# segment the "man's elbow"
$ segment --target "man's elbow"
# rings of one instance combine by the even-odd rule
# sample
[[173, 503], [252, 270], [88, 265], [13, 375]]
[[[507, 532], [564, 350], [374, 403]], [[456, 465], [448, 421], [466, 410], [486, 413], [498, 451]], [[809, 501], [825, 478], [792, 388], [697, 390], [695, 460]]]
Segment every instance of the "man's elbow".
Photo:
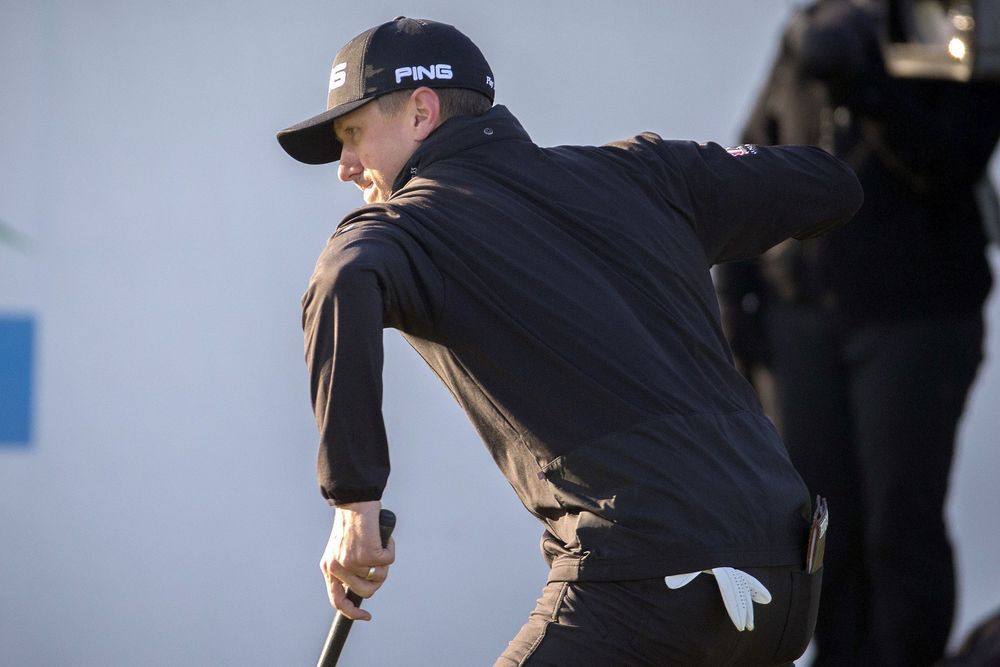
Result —
[[801, 240], [812, 238], [826, 233], [846, 224], [854, 217], [864, 202], [864, 190], [854, 171], [844, 163], [838, 160], [841, 168], [840, 173], [831, 179], [829, 206], [818, 221], [795, 234], [794, 238]]

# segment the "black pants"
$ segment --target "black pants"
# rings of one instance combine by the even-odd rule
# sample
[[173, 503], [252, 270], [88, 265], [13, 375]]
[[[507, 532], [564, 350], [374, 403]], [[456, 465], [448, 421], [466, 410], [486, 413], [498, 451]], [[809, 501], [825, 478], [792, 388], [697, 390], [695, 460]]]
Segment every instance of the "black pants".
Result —
[[776, 387], [777, 416], [790, 456], [813, 493], [829, 498], [830, 521], [821, 610], [816, 630], [816, 665], [866, 665], [919, 667], [932, 664], [945, 651], [954, 612], [954, 579], [952, 553], [943, 516], [957, 425], [982, 355], [983, 323], [979, 316], [956, 320], [873, 323], [848, 327], [840, 318], [785, 306], [770, 312], [768, 325]]
[[661, 579], [621, 582], [549, 582], [530, 617], [493, 667], [568, 667], [664, 666], [788, 665], [804, 651], [812, 634], [822, 573], [808, 576], [801, 572], [801, 566], [769, 568], [742, 568], [768, 588], [773, 597], [769, 605], [754, 604], [755, 630], [737, 632], [725, 608], [714, 576], [702, 574], [681, 589], [670, 590]]

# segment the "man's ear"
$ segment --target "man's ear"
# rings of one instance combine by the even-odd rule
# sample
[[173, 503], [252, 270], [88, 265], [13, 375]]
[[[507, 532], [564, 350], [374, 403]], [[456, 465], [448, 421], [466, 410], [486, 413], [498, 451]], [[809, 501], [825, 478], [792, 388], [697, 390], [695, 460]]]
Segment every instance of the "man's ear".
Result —
[[413, 123], [414, 137], [415, 141], [424, 141], [441, 123], [440, 99], [435, 91], [427, 87], [419, 87], [410, 96], [408, 111]]

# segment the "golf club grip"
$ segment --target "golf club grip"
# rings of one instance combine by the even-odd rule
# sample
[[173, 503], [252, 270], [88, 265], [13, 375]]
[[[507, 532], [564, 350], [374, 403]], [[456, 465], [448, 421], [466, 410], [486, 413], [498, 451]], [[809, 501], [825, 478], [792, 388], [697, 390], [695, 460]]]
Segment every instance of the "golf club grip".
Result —
[[[338, 611], [332, 624], [316, 667], [334, 667], [337, 663], [353, 621]], [[396, 517], [390, 510], [381, 509], [379, 517], [380, 536], [383, 548], [387, 548], [389, 539], [396, 523]], [[347, 596], [356, 606], [360, 607], [362, 598], [356, 593], [348, 589]]]

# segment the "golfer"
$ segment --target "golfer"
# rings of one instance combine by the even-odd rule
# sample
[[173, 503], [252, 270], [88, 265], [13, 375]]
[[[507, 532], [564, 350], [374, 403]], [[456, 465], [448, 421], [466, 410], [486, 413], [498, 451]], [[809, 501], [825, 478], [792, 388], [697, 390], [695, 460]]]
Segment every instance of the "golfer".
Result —
[[432, 368], [463, 408], [522, 502], [543, 524], [542, 550], [551, 568], [537, 606], [496, 665], [774, 665], [790, 663], [804, 651], [814, 626], [821, 573], [804, 572], [811, 499], [752, 390], [735, 368], [723, 332], [709, 268], [715, 263], [755, 256], [789, 237], [810, 238], [849, 221], [863, 199], [855, 175], [843, 164], [817, 148], [701, 145], [645, 133], [605, 146], [538, 147], [507, 108], [493, 105], [496, 80], [482, 53], [466, 36], [447, 24], [401, 17], [361, 33], [343, 48], [332, 63], [327, 111], [278, 133], [279, 142], [291, 156], [310, 165], [339, 161], [339, 178], [360, 188], [365, 204], [344, 217], [321, 254], [303, 300], [305, 347], [319, 437], [318, 479], [323, 495], [336, 509], [333, 530], [321, 563], [333, 606], [354, 620], [371, 618], [344, 596], [347, 587], [368, 598], [378, 589], [394, 559], [393, 545], [381, 548], [377, 520], [389, 472], [389, 453], [381, 411], [382, 329], [396, 328]]

